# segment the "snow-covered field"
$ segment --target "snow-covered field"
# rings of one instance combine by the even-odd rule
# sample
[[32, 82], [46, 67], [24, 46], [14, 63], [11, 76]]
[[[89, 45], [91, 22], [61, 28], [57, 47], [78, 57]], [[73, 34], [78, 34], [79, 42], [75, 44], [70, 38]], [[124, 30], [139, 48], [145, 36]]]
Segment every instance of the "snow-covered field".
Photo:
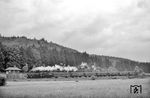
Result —
[[[124, 79], [106, 80], [90, 80], [72, 81], [25, 81], [15, 82], [11, 81], [7, 82], [7, 85], [3, 87], [0, 87], [0, 98], [24, 98], [67, 98], [96, 98], [107, 97], [128, 98], [138, 98], [136, 97], [143, 98], [150, 98], [150, 78], [145, 78], [147, 79]], [[131, 94], [130, 91], [130, 85], [142, 85], [142, 94]]]

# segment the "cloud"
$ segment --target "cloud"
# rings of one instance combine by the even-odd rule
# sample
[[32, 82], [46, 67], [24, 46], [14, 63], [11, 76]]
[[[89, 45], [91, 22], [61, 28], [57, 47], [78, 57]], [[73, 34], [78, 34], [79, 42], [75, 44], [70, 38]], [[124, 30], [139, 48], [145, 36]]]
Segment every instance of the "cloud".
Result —
[[0, 0], [0, 31], [3, 35], [7, 36], [18, 35], [24, 35], [28, 37], [32, 37], [41, 38], [43, 37], [49, 41], [53, 41], [68, 47], [74, 48], [80, 51], [86, 51], [93, 54], [93, 53], [100, 54], [117, 56], [121, 57], [130, 58], [136, 60], [146, 61], [150, 61], [150, 51], [148, 50], [150, 45], [150, 30], [149, 26], [150, 16], [149, 11], [150, 13], [150, 1], [148, 0], [106, 0], [46, 0]]

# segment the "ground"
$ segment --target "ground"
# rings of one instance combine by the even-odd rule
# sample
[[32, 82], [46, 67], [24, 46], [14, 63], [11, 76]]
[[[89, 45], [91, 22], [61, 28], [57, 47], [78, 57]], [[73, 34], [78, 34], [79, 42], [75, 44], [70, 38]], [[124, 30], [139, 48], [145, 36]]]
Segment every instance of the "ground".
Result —
[[[142, 98], [150, 98], [150, 78], [147, 78], [143, 79], [115, 79], [91, 80], [83, 80], [75, 81], [77, 80], [65, 81], [41, 81], [16, 81], [18, 82], [12, 81], [8, 81], [6, 86], [0, 87], [0, 98], [24, 98], [102, 98], [106, 97], [106, 98], [110, 97], [119, 98]], [[130, 91], [130, 85], [142, 85], [142, 94], [131, 94]]]

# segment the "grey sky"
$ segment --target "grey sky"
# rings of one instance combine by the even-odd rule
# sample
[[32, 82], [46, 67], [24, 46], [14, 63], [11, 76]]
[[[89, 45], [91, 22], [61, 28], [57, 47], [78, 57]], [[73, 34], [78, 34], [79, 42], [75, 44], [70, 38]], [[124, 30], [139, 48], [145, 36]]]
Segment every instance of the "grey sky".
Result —
[[150, 0], [0, 0], [0, 31], [1, 35], [8, 36], [26, 36], [30, 38], [35, 38], [39, 39], [43, 37], [44, 38], [49, 41], [52, 41], [62, 45], [76, 49], [80, 51], [86, 51], [92, 54], [100, 54], [127, 58], [135, 60], [144, 61], [150, 61]]

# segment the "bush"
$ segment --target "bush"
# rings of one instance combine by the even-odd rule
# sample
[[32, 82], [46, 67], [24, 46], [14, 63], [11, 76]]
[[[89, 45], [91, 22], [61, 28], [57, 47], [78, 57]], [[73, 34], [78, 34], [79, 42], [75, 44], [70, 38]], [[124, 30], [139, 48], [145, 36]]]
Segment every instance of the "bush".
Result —
[[0, 86], [4, 86], [6, 83], [6, 79], [2, 77], [0, 77]]
[[96, 78], [97, 77], [93, 75], [89, 78], [92, 80], [95, 80]]
[[111, 77], [111, 79], [118, 79], [116, 78], [118, 77], [115, 76]]

